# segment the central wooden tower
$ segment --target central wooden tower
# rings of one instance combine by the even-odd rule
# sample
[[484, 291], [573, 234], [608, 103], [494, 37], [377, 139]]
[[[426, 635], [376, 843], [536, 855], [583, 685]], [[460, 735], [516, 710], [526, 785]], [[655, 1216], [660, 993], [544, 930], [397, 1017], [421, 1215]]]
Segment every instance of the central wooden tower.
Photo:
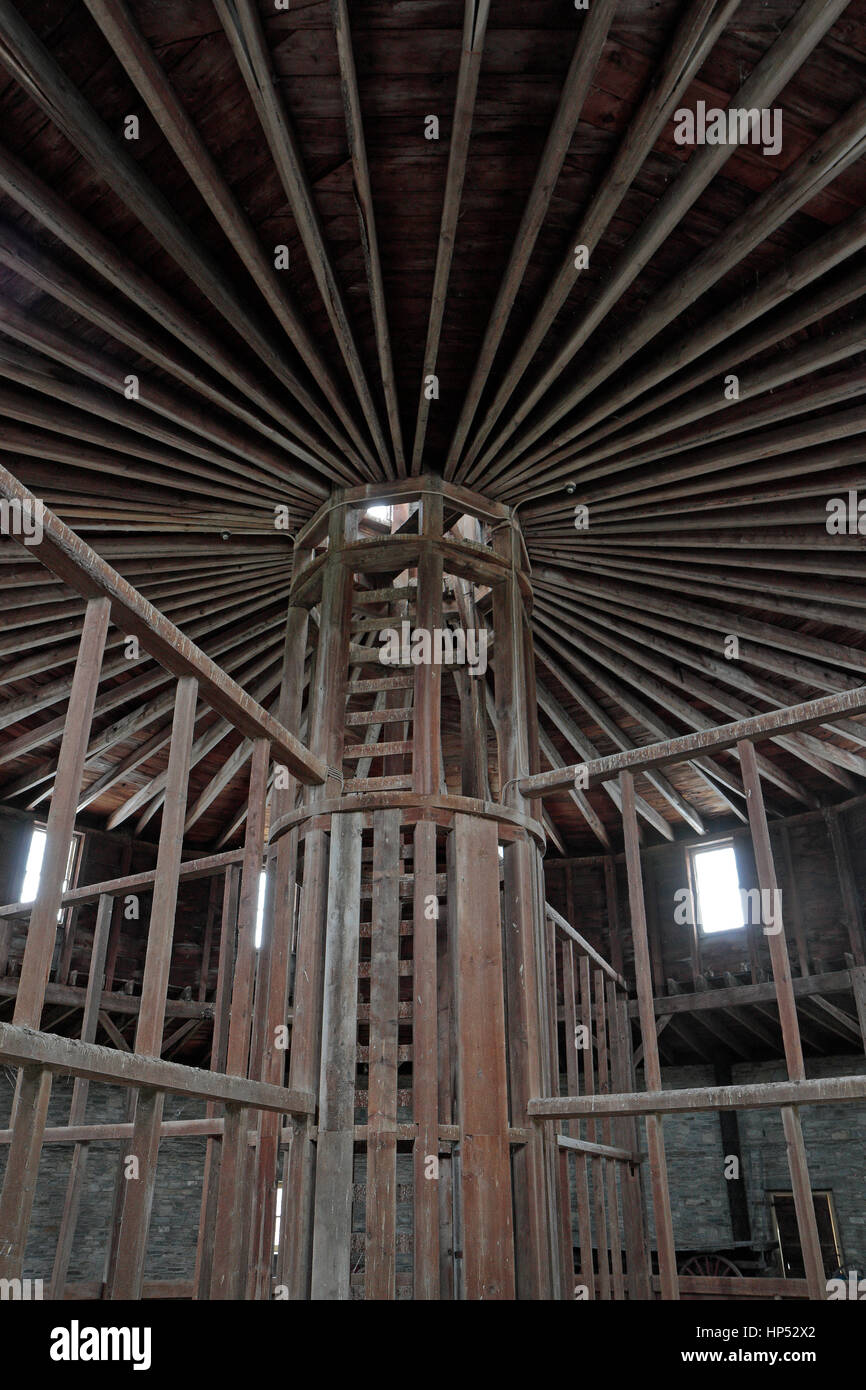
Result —
[[[282, 1219], [287, 1223], [276, 1281], [291, 1299], [497, 1299], [561, 1297], [564, 1275], [557, 1165], [542, 1128], [527, 1121], [526, 1101], [558, 1090], [552, 941], [545, 922], [540, 808], [521, 797], [516, 781], [539, 768], [528, 562], [512, 510], [430, 476], [335, 494], [298, 536], [288, 622], [282, 719], [329, 766], [324, 787], [301, 787], [277, 769], [271, 829], [268, 953], [297, 955], [289, 1000], [271, 999], [267, 1035], [273, 1080], [282, 1080], [284, 1054], [270, 1041], [292, 1020], [287, 1085], [315, 1096], [318, 1121], [295, 1119], [282, 1170]], [[390, 533], [359, 540], [359, 519], [373, 505], [390, 508]], [[460, 749], [460, 783], [446, 785], [442, 732]], [[453, 680], [460, 728], [443, 730], [443, 689]], [[273, 1215], [263, 1192], [262, 1221]]]

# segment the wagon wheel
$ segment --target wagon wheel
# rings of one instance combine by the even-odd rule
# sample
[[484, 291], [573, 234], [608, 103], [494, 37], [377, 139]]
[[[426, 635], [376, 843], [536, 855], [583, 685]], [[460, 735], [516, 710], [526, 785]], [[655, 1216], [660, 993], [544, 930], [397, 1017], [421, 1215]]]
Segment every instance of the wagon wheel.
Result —
[[732, 1262], [724, 1256], [713, 1254], [706, 1254], [693, 1256], [682, 1264], [678, 1270], [679, 1276], [712, 1277], [744, 1277], [740, 1269]]

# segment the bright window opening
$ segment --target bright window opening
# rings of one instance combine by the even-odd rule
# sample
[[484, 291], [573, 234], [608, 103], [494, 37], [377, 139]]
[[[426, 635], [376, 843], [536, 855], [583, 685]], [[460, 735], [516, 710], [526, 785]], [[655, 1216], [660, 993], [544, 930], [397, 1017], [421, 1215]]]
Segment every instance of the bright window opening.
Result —
[[258, 950], [262, 943], [265, 902], [266, 896], [266, 884], [267, 876], [264, 870], [260, 873], [259, 882], [257, 909], [257, 914], [255, 932], [255, 946]]
[[744, 924], [743, 906], [733, 844], [729, 843], [692, 851], [691, 860], [695, 899], [696, 918], [702, 932], [708, 935], [742, 928]]
[[[39, 827], [34, 827], [31, 838], [25, 869], [25, 873], [19, 900], [25, 903], [35, 902], [39, 890], [46, 845], [46, 829]], [[78, 840], [78, 836], [74, 836], [70, 843], [65, 874], [62, 887], [63, 893], [68, 890], [73, 876]], [[63, 908], [58, 914], [58, 921], [62, 920]]]
[[376, 520], [390, 525], [392, 518], [392, 507], [389, 505], [374, 505], [367, 508], [366, 515]]
[[283, 1189], [283, 1185], [281, 1181], [277, 1186], [276, 1193], [275, 1223], [274, 1236], [274, 1255], [278, 1254], [279, 1250]]

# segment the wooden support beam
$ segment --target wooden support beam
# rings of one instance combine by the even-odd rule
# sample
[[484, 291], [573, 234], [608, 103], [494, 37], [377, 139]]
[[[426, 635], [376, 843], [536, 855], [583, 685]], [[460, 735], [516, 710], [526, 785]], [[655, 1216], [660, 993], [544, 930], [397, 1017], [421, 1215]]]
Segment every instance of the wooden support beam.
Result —
[[[145, 649], [178, 678], [193, 676], [198, 680], [203, 698], [246, 736], [270, 739], [275, 757], [280, 758], [301, 781], [317, 784], [325, 782], [327, 768], [274, 720], [190, 640], [48, 509], [42, 508], [43, 540], [30, 548], [46, 567], [85, 597], [109, 600], [112, 618], [122, 633], [138, 636]], [[36, 498], [7, 470], [0, 465], [0, 496], [19, 503], [35, 516], [39, 505]]]
[[358, 920], [361, 870], [361, 820], [357, 815], [338, 815], [332, 829], [328, 891], [322, 1026], [322, 1049], [312, 1262], [312, 1299], [348, 1300], [350, 1296], [353, 1157], [357, 1015]]
[[618, 1094], [607, 1097], [589, 1096], [533, 1098], [527, 1109], [533, 1118], [574, 1118], [610, 1116], [683, 1114], [719, 1110], [779, 1109], [796, 1106], [856, 1102], [866, 1099], [866, 1075], [850, 1076], [712, 1087], [684, 1088]]
[[475, 105], [491, 0], [465, 0], [462, 41], [444, 197], [440, 224], [430, 310], [424, 354], [411, 465], [411, 473], [416, 476], [421, 472], [431, 399], [426, 388], [429, 376], [436, 374], [440, 342], [468, 157]]
[[[649, 951], [637, 824], [634, 802], [634, 782], [630, 771], [620, 773], [632, 933], [635, 957], [635, 969], [647, 1090], [660, 1091], [661, 1079], [653, 1001], [652, 972]], [[647, 1115], [647, 1137], [663, 1300], [677, 1300], [679, 1296], [675, 1248], [665, 1152], [661, 1121], [656, 1112]]]
[[[386, 473], [387, 447], [326, 242], [321, 221], [299, 147], [275, 78], [263, 23], [251, 0], [214, 0], [216, 10], [247, 88], [290, 206], [326, 311], [376, 448], [381, 472]], [[365, 465], [364, 472], [372, 478], [373, 469]], [[369, 453], [365, 448], [364, 459], [369, 460]]]
[[88, 602], [60, 753], [54, 793], [46, 829], [46, 841], [38, 894], [31, 913], [14, 1014], [15, 1025], [38, 1028], [55, 944], [57, 925], [87, 746], [110, 615], [110, 606], [106, 598], [92, 598]]
[[[748, 809], [762, 901], [773, 904], [769, 911], [762, 912], [764, 931], [768, 939], [788, 1076], [792, 1082], [805, 1082], [805, 1070], [780, 898], [754, 745], [741, 740], [738, 750], [748, 797]], [[826, 1281], [799, 1112], [795, 1105], [781, 1109], [800, 1241], [811, 1299], [826, 1299]]]
[[866, 686], [853, 689], [725, 725], [710, 728], [659, 743], [613, 755], [584, 764], [571, 765], [563, 769], [520, 779], [519, 788], [524, 796], [544, 796], [574, 785], [579, 772], [581, 785], [596, 786], [616, 773], [637, 771], [688, 760], [697, 753], [714, 753], [747, 741], [808, 727], [844, 713], [863, 713], [866, 709]]
[[456, 1014], [456, 1076], [463, 1204], [465, 1297], [469, 1300], [515, 1298], [510, 1161], [507, 1134], [505, 1030], [497, 842], [496, 827], [491, 823], [456, 814], [452, 833], [454, 900], [449, 899], [449, 934], [452, 938], [453, 991]]
[[399, 887], [400, 863], [400, 811], [379, 811], [374, 814], [373, 895], [371, 925], [371, 970], [366, 1195], [365, 1296], [368, 1300], [393, 1300], [396, 1295], [396, 1198], [399, 945], [400, 910]]

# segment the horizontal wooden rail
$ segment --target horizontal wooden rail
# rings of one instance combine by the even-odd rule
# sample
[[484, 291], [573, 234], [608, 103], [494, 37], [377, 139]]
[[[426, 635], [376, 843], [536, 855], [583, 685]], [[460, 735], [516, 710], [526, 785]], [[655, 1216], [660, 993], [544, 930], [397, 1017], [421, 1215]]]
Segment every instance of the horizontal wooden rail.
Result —
[[[557, 1135], [557, 1144], [559, 1148], [587, 1154], [593, 1156], [607, 1158], [616, 1161], [638, 1164], [641, 1162], [641, 1154], [604, 1144], [599, 1144], [562, 1135]], [[0, 1142], [2, 1142], [2, 1135], [0, 1135]]]
[[[152, 888], [156, 878], [156, 869], [124, 877], [84, 886], [69, 890], [62, 895], [61, 906], [80, 906], [97, 901], [103, 895], [115, 897], [140, 889]], [[242, 862], [244, 850], [236, 850], [182, 863], [179, 872], [179, 877], [187, 881], [217, 875], [232, 864]], [[35, 905], [35, 901], [26, 903], [20, 902], [0, 907], [0, 919], [28, 915]]]
[[[134, 1138], [134, 1124], [130, 1122], [98, 1123], [46, 1127], [42, 1139], [42, 1144], [84, 1143], [114, 1141]], [[160, 1126], [160, 1139], [175, 1138], [211, 1137], [221, 1135], [224, 1129], [224, 1120], [220, 1118], [194, 1118], [185, 1120], [163, 1121]], [[0, 1130], [0, 1145], [11, 1144], [14, 1133], [12, 1129]]]
[[579, 953], [589, 958], [606, 976], [623, 989], [627, 989], [627, 982], [613, 968], [549, 903], [545, 903], [545, 911], [548, 919], [552, 921], [558, 930], [575, 944]]
[[[773, 981], [754, 984], [741, 984], [719, 988], [709, 987], [705, 990], [674, 995], [656, 996], [653, 1000], [653, 1010], [656, 1017], [689, 1012], [728, 1008], [776, 1001], [776, 990]], [[850, 992], [854, 986], [848, 969], [791, 979], [794, 998]], [[630, 1017], [638, 1017], [638, 1001], [631, 1001], [629, 1007]]]
[[[168, 999], [165, 1005], [166, 1018], [200, 1019], [208, 1022], [214, 1018], [214, 1004], [188, 999]], [[86, 987], [48, 983], [44, 997], [44, 1003], [84, 1009], [87, 997]], [[110, 1014], [137, 1015], [141, 1006], [141, 997], [117, 992], [102, 991], [99, 996], [98, 1011]], [[0, 998], [14, 998], [18, 995], [20, 980], [14, 977], [0, 978]]]
[[327, 767], [249, 695], [211, 659], [25, 487], [0, 464], [0, 497], [19, 504], [29, 516], [41, 516], [42, 535], [30, 537], [25, 548], [43, 565], [85, 598], [108, 598], [113, 622], [124, 634], [137, 636], [145, 650], [177, 678], [195, 677], [201, 697], [246, 737], [270, 741], [273, 758], [284, 763], [292, 774], [305, 784], [320, 785], [326, 780]]
[[866, 686], [859, 686], [853, 689], [690, 734], [523, 778], [518, 784], [521, 793], [528, 798], [544, 796], [566, 789], [584, 790], [615, 778], [623, 771], [637, 772], [689, 760], [694, 757], [723, 751], [742, 741], [755, 741], [798, 730], [842, 716], [866, 712]]
[[528, 1114], [535, 1119], [559, 1119], [606, 1116], [652, 1115], [721, 1110], [741, 1110], [856, 1101], [866, 1099], [866, 1075], [700, 1088], [686, 1088], [674, 1090], [585, 1096], [534, 1098], [527, 1105]]
[[[678, 1280], [680, 1294], [689, 1297], [721, 1298], [726, 1300], [755, 1299], [761, 1300], [794, 1299], [805, 1300], [809, 1299], [808, 1285], [806, 1279], [793, 1279], [725, 1276], [687, 1276], [679, 1275]], [[660, 1292], [660, 1280], [655, 1276], [651, 1282], [655, 1293]]]
[[112, 1049], [0, 1022], [0, 1063], [18, 1067], [37, 1065], [50, 1071], [82, 1077], [88, 1080], [155, 1090], [283, 1113], [305, 1115], [315, 1113], [315, 1099], [311, 1093], [294, 1091], [267, 1083], [190, 1067], [156, 1058]]

